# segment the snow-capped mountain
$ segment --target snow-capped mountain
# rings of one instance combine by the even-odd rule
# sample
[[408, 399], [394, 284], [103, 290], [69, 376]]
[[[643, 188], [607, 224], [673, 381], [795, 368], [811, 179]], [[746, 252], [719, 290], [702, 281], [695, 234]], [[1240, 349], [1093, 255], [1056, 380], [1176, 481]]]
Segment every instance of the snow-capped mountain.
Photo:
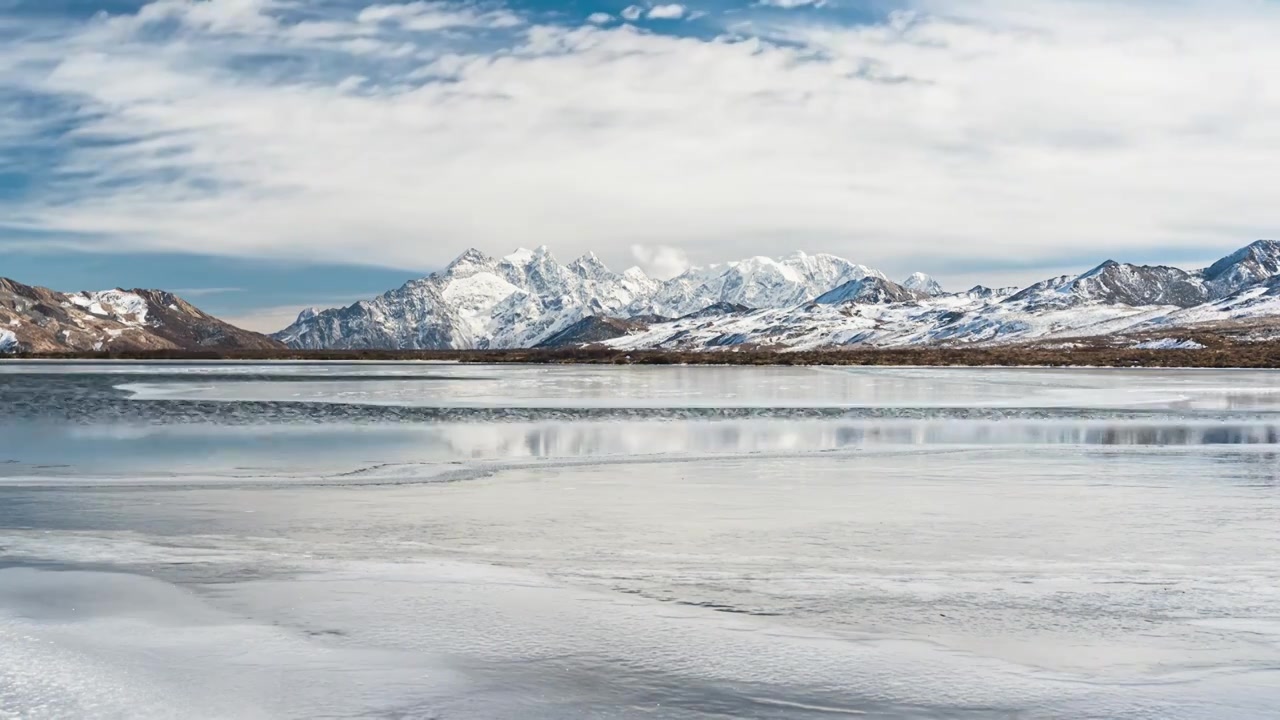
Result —
[[1204, 303], [1213, 297], [1213, 292], [1201, 273], [1194, 273], [1168, 266], [1138, 266], [1109, 260], [1079, 276], [1065, 276], [1044, 281], [1027, 288], [1013, 296], [1012, 301], [1026, 301], [1030, 307], [1049, 306], [1064, 307], [1095, 303], [1119, 304], [1136, 306], [1165, 305], [1188, 307]]
[[1276, 316], [1280, 321], [1280, 241], [1258, 241], [1199, 271], [1107, 261], [1080, 275], [1056, 277], [1022, 289], [975, 287], [962, 293], [947, 293], [929, 276], [918, 272], [899, 285], [879, 272], [834, 256], [797, 254], [778, 260], [762, 257], [693, 269], [667, 281], [654, 280], [635, 268], [616, 274], [591, 254], [562, 266], [544, 246], [495, 259], [469, 249], [441, 272], [347, 308], [305, 312], [276, 338], [298, 348], [496, 348], [606, 344], [619, 348], [718, 349], [737, 347], [808, 348], [868, 345], [942, 344], [949, 345], [999, 344], [1102, 335]]
[[783, 307], [803, 303], [845, 283], [871, 277], [887, 279], [882, 273], [832, 255], [797, 253], [781, 260], [759, 257], [702, 268], [692, 269], [660, 285], [652, 296], [634, 304], [629, 310], [673, 317], [683, 316], [716, 303], [725, 303], [753, 308]]
[[[1202, 271], [1190, 272], [1166, 266], [1141, 266], [1108, 261], [1081, 275], [1052, 278], [1016, 292], [978, 287], [964, 293], [902, 299], [871, 297], [869, 302], [851, 304], [818, 302], [792, 308], [770, 309], [703, 322], [682, 320], [649, 326], [648, 330], [620, 335], [606, 344], [623, 349], [657, 348], [687, 350], [741, 346], [806, 349], [847, 346], [958, 345], [995, 345], [1212, 326], [1216, 324], [1272, 318], [1280, 325], [1280, 243], [1265, 240], [1254, 243]], [[837, 288], [823, 298], [840, 299], [850, 288]]]
[[667, 281], [654, 280], [635, 268], [616, 274], [590, 253], [566, 265], [559, 264], [545, 246], [532, 251], [523, 249], [502, 258], [492, 258], [474, 249], [466, 251], [441, 272], [409, 283], [372, 300], [324, 312], [308, 310], [275, 337], [296, 348], [398, 348], [407, 349], [532, 347], [586, 318], [600, 316], [678, 318], [719, 305], [747, 308], [782, 307], [804, 302], [846, 282], [884, 275], [832, 255], [795, 254], [780, 261], [761, 257], [691, 270]]
[[1224, 297], [1269, 279], [1280, 273], [1280, 241], [1270, 240], [1259, 240], [1223, 258], [1201, 272], [1201, 276], [1212, 289], [1215, 297]]
[[265, 336], [234, 327], [197, 309], [175, 295], [159, 290], [110, 290], [95, 292], [62, 293], [45, 288], [29, 286], [0, 277], [0, 352], [30, 351], [35, 352], [129, 350], [283, 349], [280, 343]]
[[929, 296], [937, 296], [945, 294], [943, 287], [931, 276], [920, 272], [915, 272], [901, 284], [907, 289], [922, 293]]
[[442, 272], [410, 282], [379, 297], [343, 308], [323, 311], [308, 310], [275, 337], [296, 348], [391, 348], [406, 349], [491, 348], [532, 346], [586, 317], [639, 314], [661, 285], [635, 269], [617, 275], [591, 254], [563, 266], [543, 247], [534, 250], [521, 249], [498, 260], [473, 249], [462, 254]]

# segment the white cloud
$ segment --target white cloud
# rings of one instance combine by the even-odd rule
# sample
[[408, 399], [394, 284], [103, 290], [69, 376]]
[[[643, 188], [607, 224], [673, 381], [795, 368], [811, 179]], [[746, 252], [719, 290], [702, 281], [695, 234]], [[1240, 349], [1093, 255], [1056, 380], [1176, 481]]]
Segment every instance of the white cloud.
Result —
[[601, 12], [595, 12], [588, 16], [587, 21], [594, 24], [601, 25], [607, 24], [613, 20], [613, 18], [610, 14]]
[[620, 14], [623, 19], [630, 21], [634, 21], [642, 17], [643, 9], [636, 5], [632, 5], [623, 9]]
[[280, 0], [157, 0], [139, 9], [136, 19], [139, 23], [149, 23], [168, 20], [177, 20], [187, 26], [214, 32], [259, 32], [273, 29], [277, 23], [269, 12], [280, 7]]
[[[416, 267], [439, 265], [470, 245], [495, 253], [546, 243], [564, 258], [592, 250], [621, 268], [636, 245], [673, 247], [699, 262], [803, 249], [838, 253], [869, 264], [930, 272], [950, 286], [951, 263], [977, 258], [1158, 257], [1168, 249], [1234, 246], [1280, 230], [1273, 193], [1280, 174], [1280, 84], [1265, 69], [1280, 66], [1280, 7], [1252, 2], [1192, 0], [1159, 5], [1079, 0], [979, 0], [963, 5], [927, 0], [878, 24], [848, 25], [814, 21], [734, 26], [736, 40], [670, 36], [625, 26], [573, 28], [536, 24], [496, 6], [425, 3], [373, 6], [301, 32], [286, 5], [263, 0], [163, 1], [122, 22], [99, 21], [0, 44], [0, 85], [58, 100], [62, 111], [0, 123], [0, 137], [9, 147], [70, 123], [54, 168], [20, 200], [0, 200], [6, 223], [36, 231], [102, 237], [114, 247], [363, 262]], [[244, 57], [290, 55], [303, 41], [328, 53], [321, 62], [246, 67]], [[142, 15], [180, 22], [185, 31], [163, 41], [135, 30]], [[316, 74], [335, 54], [352, 64], [329, 76]], [[450, 29], [440, 37], [413, 32], [415, 25]], [[346, 77], [368, 78], [355, 93]]]
[[787, 9], [792, 9], [809, 6], [818, 7], [822, 7], [826, 4], [825, 0], [758, 0], [758, 5]]
[[358, 13], [357, 20], [362, 23], [392, 23], [409, 30], [424, 31], [434, 31], [458, 27], [474, 27], [507, 28], [523, 24], [518, 15], [506, 10], [478, 11], [473, 7], [456, 3], [419, 1], [405, 4], [381, 5], [370, 5]]
[[368, 82], [368, 78], [361, 76], [356, 76], [352, 75], [337, 83], [336, 90], [340, 93], [348, 93], [357, 91]]
[[682, 249], [661, 245], [650, 245], [634, 244], [630, 249], [632, 257], [643, 271], [651, 277], [659, 279], [668, 279], [676, 276], [688, 269], [691, 265], [688, 255]]
[[685, 6], [678, 4], [663, 4], [652, 7], [647, 13], [647, 17], [651, 19], [681, 19], [685, 14], [686, 10]]

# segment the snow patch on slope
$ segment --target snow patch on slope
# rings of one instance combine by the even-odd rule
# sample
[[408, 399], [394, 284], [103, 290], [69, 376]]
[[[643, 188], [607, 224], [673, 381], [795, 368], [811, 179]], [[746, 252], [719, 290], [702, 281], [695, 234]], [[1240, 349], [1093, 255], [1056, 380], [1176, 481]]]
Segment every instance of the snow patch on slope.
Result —
[[928, 300], [905, 303], [840, 305], [810, 304], [793, 308], [763, 310], [744, 315], [692, 321], [683, 320], [651, 326], [647, 331], [618, 338], [606, 343], [615, 348], [633, 350], [651, 348], [688, 350], [742, 346], [803, 350], [836, 347], [887, 347], [911, 345], [999, 345], [1050, 339], [1109, 334], [1167, 312], [1169, 308], [1137, 308], [1103, 305], [1030, 312], [1019, 306], [965, 295], [950, 295]]
[[139, 327], [146, 325], [149, 306], [146, 300], [137, 294], [117, 289], [94, 292], [72, 293], [67, 295], [68, 300], [73, 304], [96, 316], [113, 319], [124, 324]]
[[1158, 350], [1196, 350], [1205, 349], [1204, 345], [1193, 340], [1188, 339], [1166, 338], [1159, 339], [1142, 342], [1131, 345], [1135, 349]]
[[4, 329], [0, 329], [0, 352], [10, 353], [15, 352], [18, 348], [18, 340], [16, 334], [9, 330]]

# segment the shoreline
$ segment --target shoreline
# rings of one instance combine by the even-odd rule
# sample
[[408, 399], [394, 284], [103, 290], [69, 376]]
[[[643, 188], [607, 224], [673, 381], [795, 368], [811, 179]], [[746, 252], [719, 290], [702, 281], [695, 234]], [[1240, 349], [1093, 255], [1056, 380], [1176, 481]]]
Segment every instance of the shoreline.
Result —
[[921, 367], [978, 367], [1215, 368], [1280, 369], [1280, 341], [1191, 350], [1142, 350], [1127, 348], [1080, 348], [1067, 350], [1020, 346], [991, 348], [880, 348], [798, 351], [767, 351], [763, 350], [696, 352], [650, 350], [633, 352], [599, 349], [542, 350], [536, 349], [486, 350], [231, 350], [185, 351], [181, 350], [23, 353], [0, 356], [0, 361], [61, 360], [241, 361], [330, 362], [373, 361], [430, 361], [472, 364], [691, 365]]

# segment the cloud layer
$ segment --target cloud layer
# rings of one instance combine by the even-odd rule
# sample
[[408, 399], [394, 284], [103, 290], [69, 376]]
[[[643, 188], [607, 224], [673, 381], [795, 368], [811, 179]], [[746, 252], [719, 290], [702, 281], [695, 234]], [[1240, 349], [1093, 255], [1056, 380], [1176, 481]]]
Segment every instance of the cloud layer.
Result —
[[632, 247], [663, 248], [700, 262], [801, 249], [836, 253], [890, 270], [923, 269], [946, 278], [949, 264], [1112, 255], [1131, 257], [1237, 246], [1280, 227], [1273, 194], [1280, 178], [1280, 52], [1280, 6], [1242, 0], [1149, 3], [1082, 0], [980, 0], [962, 5], [922, 0], [875, 18], [794, 2], [756, 3], [675, 23], [705, 11], [694, 5], [649, 4], [613, 18], [522, 12], [497, 4], [411, 3], [296, 3], [283, 0], [157, 0], [132, 13], [83, 17], [0, 18], [0, 158], [22, 182], [0, 187], [1, 235], [95, 246], [432, 267], [472, 245], [493, 253], [546, 244], [564, 258], [591, 250], [619, 268], [632, 263]]

